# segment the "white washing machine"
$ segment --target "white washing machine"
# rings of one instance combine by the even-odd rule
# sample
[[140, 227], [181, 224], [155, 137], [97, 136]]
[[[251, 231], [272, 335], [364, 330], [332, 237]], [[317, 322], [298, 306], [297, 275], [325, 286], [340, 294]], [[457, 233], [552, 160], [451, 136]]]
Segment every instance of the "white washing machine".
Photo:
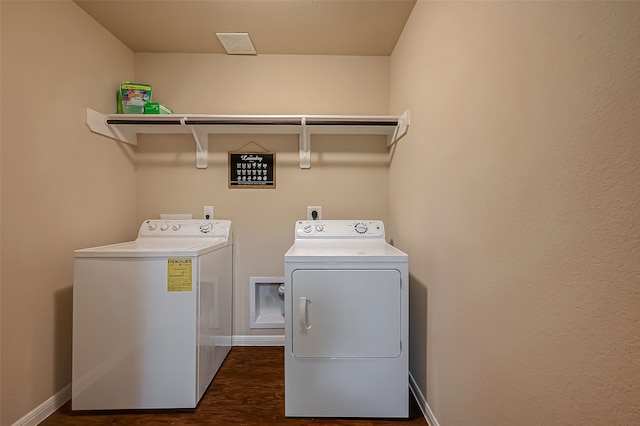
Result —
[[72, 410], [80, 410], [195, 408], [231, 348], [232, 320], [232, 249], [231, 222], [227, 220], [147, 220], [142, 224], [136, 241], [85, 249], [75, 251], [74, 267], [73, 312]]
[[383, 221], [360, 221], [326, 220], [322, 221], [298, 221], [295, 226], [295, 242], [285, 255], [285, 415], [289, 417], [352, 417], [407, 418], [409, 413], [408, 358], [408, 255], [385, 242]]

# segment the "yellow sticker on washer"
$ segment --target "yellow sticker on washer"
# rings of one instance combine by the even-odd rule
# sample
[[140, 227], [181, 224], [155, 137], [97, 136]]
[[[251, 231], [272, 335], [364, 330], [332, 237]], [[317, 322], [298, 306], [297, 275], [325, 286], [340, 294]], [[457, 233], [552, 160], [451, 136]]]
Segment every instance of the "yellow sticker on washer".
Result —
[[168, 261], [167, 290], [170, 292], [179, 292], [192, 291], [192, 258], [169, 258]]

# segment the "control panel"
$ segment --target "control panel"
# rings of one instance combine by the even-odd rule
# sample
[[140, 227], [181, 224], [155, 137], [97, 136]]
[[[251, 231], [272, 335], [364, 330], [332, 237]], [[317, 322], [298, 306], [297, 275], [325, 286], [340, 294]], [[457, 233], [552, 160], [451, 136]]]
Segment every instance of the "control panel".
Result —
[[381, 239], [385, 239], [384, 225], [382, 221], [378, 220], [303, 220], [296, 222], [295, 235], [295, 239], [321, 239], [325, 238], [329, 239], [334, 238], [355, 239], [373, 239], [377, 238]]
[[155, 237], [181, 237], [185, 238], [192, 237], [202, 237], [229, 238], [231, 231], [231, 221], [227, 220], [171, 220], [160, 219], [156, 220], [147, 220], [143, 222], [140, 228], [138, 238]]

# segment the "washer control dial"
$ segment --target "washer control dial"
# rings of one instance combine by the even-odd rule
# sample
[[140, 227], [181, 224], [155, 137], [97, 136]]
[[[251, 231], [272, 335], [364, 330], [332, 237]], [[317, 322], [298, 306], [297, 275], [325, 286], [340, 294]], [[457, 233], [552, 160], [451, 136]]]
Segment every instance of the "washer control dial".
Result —
[[324, 230], [324, 226], [320, 224], [316, 225], [315, 226], [315, 230], [318, 232], [322, 232]]
[[362, 234], [366, 233], [368, 230], [368, 226], [364, 223], [360, 222], [356, 224], [354, 228], [357, 233]]
[[160, 230], [162, 231], [166, 231], [169, 227], [169, 225], [165, 223], [164, 223], [160, 226]]
[[177, 231], [182, 228], [180, 224], [173, 224], [172, 226], [172, 230]]
[[205, 222], [207, 223], [203, 223], [200, 227], [200, 231], [203, 233], [209, 233], [213, 228], [213, 224], [209, 222]]
[[149, 223], [148, 228], [149, 231], [152, 231], [156, 229], [157, 228], [157, 224], [153, 223]]
[[313, 227], [310, 225], [306, 225], [303, 227], [303, 231], [306, 233], [310, 233], [312, 231]]

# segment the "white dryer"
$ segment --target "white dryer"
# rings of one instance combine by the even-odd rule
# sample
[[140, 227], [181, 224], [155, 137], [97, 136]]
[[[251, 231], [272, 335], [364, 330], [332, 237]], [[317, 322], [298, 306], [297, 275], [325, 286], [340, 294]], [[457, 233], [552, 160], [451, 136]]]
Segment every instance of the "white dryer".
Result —
[[408, 255], [385, 242], [384, 225], [382, 221], [325, 220], [321, 221], [298, 221], [295, 226], [295, 242], [285, 255], [285, 415], [289, 417], [409, 417], [408, 358]]
[[231, 222], [227, 220], [147, 220], [142, 224], [136, 241], [85, 249], [75, 251], [74, 268], [73, 311], [72, 410], [80, 410], [192, 408], [196, 406], [231, 348], [232, 298], [232, 251]]

